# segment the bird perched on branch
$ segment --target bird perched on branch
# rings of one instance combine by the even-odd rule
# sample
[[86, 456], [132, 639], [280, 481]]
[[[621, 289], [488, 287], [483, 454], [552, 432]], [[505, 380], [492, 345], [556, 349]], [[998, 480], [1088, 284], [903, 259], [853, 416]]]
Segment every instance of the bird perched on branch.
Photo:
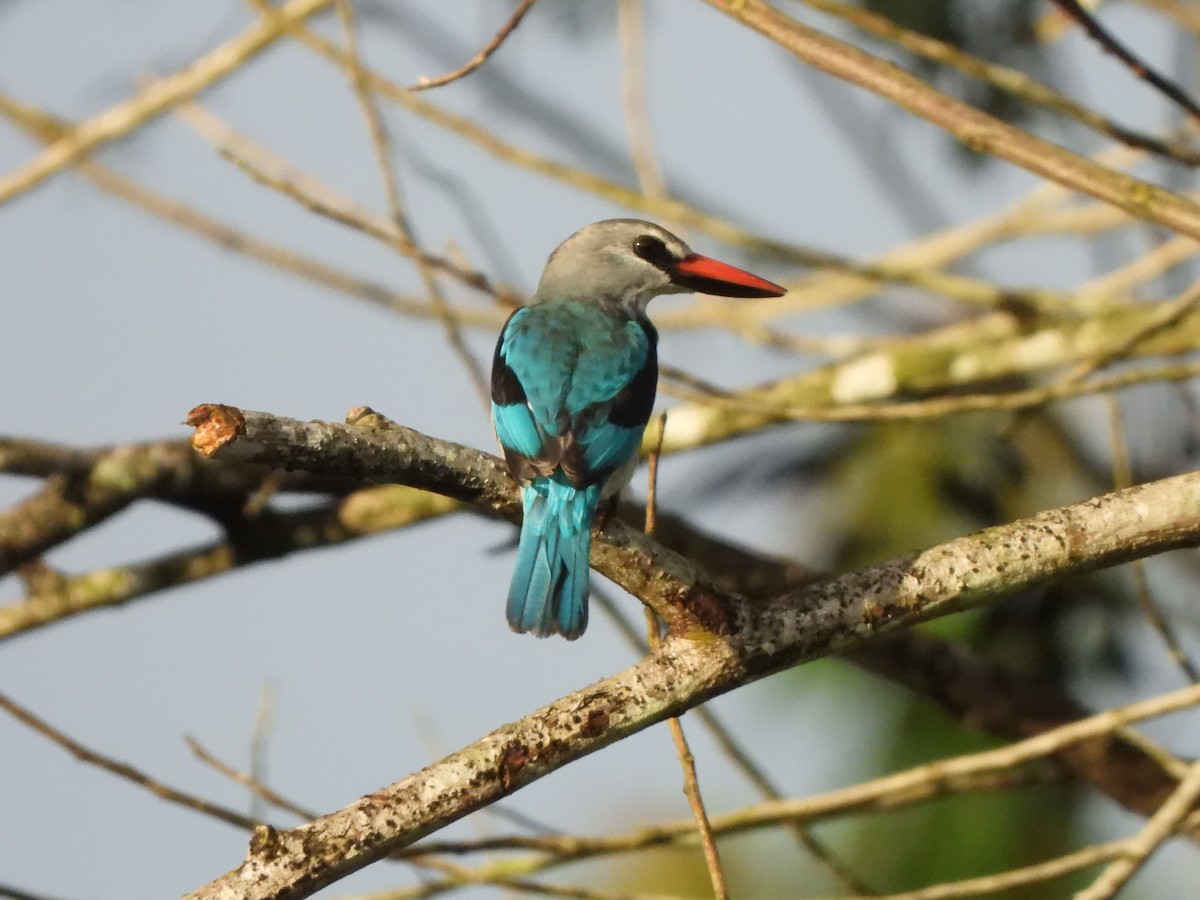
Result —
[[495, 351], [492, 374], [492, 418], [510, 473], [523, 487], [523, 521], [507, 606], [509, 627], [543, 637], [557, 633], [574, 640], [586, 629], [591, 527], [601, 501], [619, 491], [629, 479], [654, 402], [657, 381], [656, 332], [646, 316], [647, 303], [659, 294], [694, 291], [733, 297], [770, 297], [785, 294], [784, 288], [735, 267], [695, 253], [678, 237], [651, 223], [627, 218], [596, 222], [571, 235], [549, 257], [531, 305], [515, 311], [503, 327]]

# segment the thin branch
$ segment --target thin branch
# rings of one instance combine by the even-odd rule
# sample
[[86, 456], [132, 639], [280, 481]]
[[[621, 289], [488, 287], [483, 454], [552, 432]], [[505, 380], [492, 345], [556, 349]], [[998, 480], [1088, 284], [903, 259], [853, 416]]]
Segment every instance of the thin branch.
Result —
[[1110, 347], [1084, 360], [1067, 374], [1065, 381], [1075, 381], [1129, 355], [1133, 351], [1155, 336], [1175, 327], [1195, 313], [1200, 306], [1200, 281], [1172, 300], [1157, 304], [1146, 319]]
[[[728, 900], [729, 894], [718, 848], [702, 797], [694, 758], [678, 717], [674, 715], [667, 720], [683, 774], [685, 793], [696, 825], [716, 900]], [[657, 445], [650, 455], [645, 525], [645, 534], [654, 536], [656, 524], [657, 473], [663, 435], [666, 427], [667, 413], [661, 413], [656, 422]], [[647, 642], [651, 651], [658, 651], [662, 644], [657, 617], [651, 608], [646, 606]]]
[[[0, 576], [39, 556], [120, 511], [138, 499], [151, 496], [168, 499], [204, 512], [218, 512], [232, 505], [232, 499], [256, 488], [266, 474], [261, 471], [206, 465], [177, 440], [96, 449], [90, 453], [90, 465], [82, 466], [83, 458], [77, 450], [63, 474], [50, 474], [41, 490], [14, 507], [0, 512]], [[0, 438], [0, 467], [8, 471], [34, 473], [21, 462], [37, 455], [44, 446]], [[309, 489], [333, 486], [331, 482], [288, 478], [289, 487], [303, 485]]]
[[239, 133], [218, 117], [195, 103], [181, 103], [175, 112], [252, 179], [294, 200], [311, 211], [366, 234], [405, 256], [451, 276], [468, 286], [496, 298], [503, 294], [482, 272], [465, 267], [446, 258], [423, 252], [392, 223], [361, 208], [332, 188], [298, 169], [266, 148]]
[[646, 34], [644, 0], [619, 0], [617, 8], [618, 36], [622, 57], [620, 72], [620, 94], [634, 170], [641, 191], [648, 197], [667, 197], [667, 190], [655, 147], [646, 96]]
[[1181, 0], [1142, 0], [1143, 4], [1153, 8], [1173, 20], [1181, 26], [1200, 33], [1200, 10]]
[[936, 396], [923, 400], [818, 406], [782, 407], [758, 402], [753, 393], [734, 395], [721, 391], [714, 394], [686, 394], [676, 391], [680, 396], [730, 411], [769, 416], [771, 421], [846, 422], [919, 421], [978, 411], [1010, 411], [1037, 408], [1058, 400], [1110, 392], [1148, 383], [1186, 381], [1200, 376], [1200, 362], [1174, 365], [1145, 367], [1082, 381], [1063, 379], [1042, 387], [992, 393]]
[[[783, 794], [707, 704], [691, 710], [720, 749], [766, 800], [783, 801]], [[842, 882], [850, 890], [863, 895], [872, 895], [872, 891], [810, 831], [805, 822], [798, 818], [782, 823], [796, 839], [799, 846], [809, 852], [834, 880]], [[593, 588], [592, 601], [608, 614], [622, 636], [637, 654], [646, 654], [650, 648], [646, 641], [607, 593]], [[750, 594], [753, 579], [748, 579], [743, 592]], [[807, 579], [796, 577], [792, 583], [797, 584]]]
[[[969, 646], [910, 629], [870, 643], [846, 655], [849, 661], [938, 705], [956, 721], [1004, 742], [1023, 740], [1090, 717], [1093, 713], [1066, 695], [1049, 687], [1043, 679], [1023, 674], [984, 656]], [[1111, 799], [1146, 818], [1153, 814], [1185, 774], [1188, 765], [1132, 728], [1120, 728], [1109, 733], [1055, 750], [1056, 761], [1068, 774], [1095, 787]]]
[[[400, 314], [433, 319], [438, 314], [430, 306], [378, 283], [359, 278], [352, 274], [235, 228], [173, 198], [157, 193], [88, 159], [82, 159], [75, 163], [75, 170], [98, 188], [156, 217], [201, 237], [219, 246], [350, 296], [378, 305]], [[70, 132], [73, 124], [0, 93], [0, 111], [20, 128], [44, 141], [53, 141]], [[456, 307], [453, 311], [455, 318], [463, 323], [492, 330], [498, 329], [507, 312]]]
[[1128, 842], [1120, 858], [1110, 864], [1088, 888], [1076, 894], [1076, 900], [1105, 900], [1114, 896], [1120, 889], [1141, 867], [1154, 852], [1165, 842], [1192, 811], [1200, 797], [1200, 760], [1193, 763], [1188, 772], [1176, 790], [1136, 836]]
[[[902, 805], [979, 773], [1008, 769], [1084, 740], [1108, 733], [1134, 722], [1200, 704], [1200, 687], [1193, 687], [1102, 713], [1006, 748], [932, 763], [816, 798], [761, 804], [715, 818], [712, 825], [717, 832], [730, 833], [802, 816], [812, 818], [836, 809], [869, 808], [887, 797]], [[354, 832], [367, 838], [376, 828], [395, 829], [396, 802], [404, 792], [438, 784], [440, 791], [452, 791], [455, 787], [433, 779], [452, 775], [461, 760], [481, 764], [484, 756], [498, 759], [510, 778], [537, 762], [537, 758], [519, 758], [506, 736], [523, 723], [515, 723], [416, 775], [325, 818], [330, 828], [357, 820], [366, 831]], [[695, 833], [691, 819], [614, 838], [542, 837], [499, 838], [460, 844], [424, 845], [413, 852], [450, 853], [521, 847], [551, 852], [552, 858], [521, 867], [526, 873], [603, 853], [646, 848], [671, 840], [673, 835]], [[234, 896], [252, 898], [283, 896], [273, 890], [236, 894], [231, 891], [249, 889], [243, 878], [281, 876], [298, 866], [314, 875], [334, 864], [344, 874], [365, 864], [358, 854], [373, 851], [362, 843], [338, 849], [355, 857], [350, 861], [337, 859], [316, 865], [317, 860], [275, 859], [280, 868], [253, 857], [266, 853], [292, 853], [297, 841], [307, 835], [313, 852], [332, 850], [319, 840], [325, 829], [310, 833], [315, 824], [286, 834], [273, 831], [264, 835], [267, 846], [251, 847], [252, 857], [239, 869], [190, 896], [196, 898]], [[527, 718], [525, 725], [566, 714], [596, 722], [595, 711], [615, 679], [610, 679], [570, 696]], [[461, 776], [476, 780], [497, 777], [490, 768], [471, 765]], [[624, 674], [634, 678], [646, 675], [648, 660]]]
[[708, 4], [764, 35], [805, 63], [871, 91], [942, 128], [975, 151], [999, 157], [1039, 175], [1116, 206], [1144, 220], [1160, 223], [1176, 232], [1200, 239], [1200, 204], [1153, 184], [1109, 169], [1064, 148], [1022, 130], [939, 91], [892, 64], [786, 16], [760, 0], [705, 0]]
[[[1078, 203], [1073, 192], [1054, 182], [1042, 182], [1006, 209], [919, 237], [868, 260], [870, 264], [891, 269], [942, 270], [989, 246], [1022, 237], [1045, 234], [1093, 235], [1137, 221], [1121, 210], [1098, 202]], [[814, 272], [788, 282], [788, 295], [765, 302], [748, 302], [724, 306], [708, 305], [700, 309], [657, 316], [656, 321], [664, 327], [674, 327], [678, 321], [708, 320], [713, 326], [744, 327], [820, 308], [853, 302], [879, 291], [879, 282], [836, 272]], [[1095, 155], [1094, 161], [1110, 168], [1124, 169], [1145, 158], [1145, 152], [1117, 146]], [[1086, 298], [1090, 304], [1111, 303], [1127, 298], [1110, 294]], [[1070, 294], [1058, 312], [1081, 305], [1078, 297]], [[722, 310], [733, 310], [722, 318], [715, 317]]]
[[45, 894], [29, 892], [8, 884], [0, 883], [0, 897], [4, 900], [62, 900], [62, 897], [52, 897]]
[[1079, 286], [1076, 293], [1079, 305], [1084, 308], [1097, 306], [1112, 301], [1108, 298], [1129, 295], [1137, 288], [1182, 264], [1195, 258], [1200, 251], [1196, 241], [1188, 237], [1175, 236], [1163, 241], [1156, 247], [1133, 260]]
[[1183, 88], [1154, 69], [1129, 50], [1119, 41], [1077, 0], [1052, 0], [1065, 14], [1083, 26], [1086, 31], [1104, 50], [1117, 58], [1139, 77], [1171, 100], [1196, 120], [1200, 122], [1200, 107]]
[[701, 844], [716, 900], [728, 900], [729, 894], [714, 834], [701, 794], [694, 758], [678, 717], [671, 717], [668, 723], [684, 775], [684, 790], [701, 838]]
[[1055, 859], [993, 875], [940, 884], [922, 890], [910, 891], [882, 896], [878, 900], [951, 900], [962, 898], [994, 895], [1024, 886], [1045, 882], [1087, 868], [1101, 864], [1121, 854], [1124, 845], [1119, 841], [1092, 846]]
[[397, 179], [391, 162], [391, 140], [365, 76], [357, 35], [357, 20], [351, 0], [336, 0], [346, 46], [346, 68], [351, 85], [366, 122], [383, 184], [389, 215], [402, 240], [415, 250], [414, 258], [431, 305], [442, 322], [449, 346], [463, 365], [485, 409], [490, 399], [487, 377], [465, 342], [460, 325], [454, 316], [437, 280], [431, 258], [422, 248], [404, 208]]
[[241, 814], [200, 797], [174, 788], [150, 776], [130, 765], [102, 754], [85, 746], [51, 725], [4, 694], [0, 692], [0, 708], [37, 733], [63, 748], [78, 760], [97, 767], [146, 789], [161, 799], [202, 813], [240, 828], [251, 830], [259, 827], [259, 823]]
[[872, 35], [895, 44], [912, 53], [947, 66], [1025, 101], [1054, 111], [1123, 143], [1193, 166], [1200, 165], [1200, 151], [1182, 141], [1161, 138], [1125, 127], [1023, 72], [972, 55], [953, 45], [905, 27], [884, 16], [840, 0], [802, 0], [806, 5], [847, 22]]
[[[958, 275], [911, 266], [880, 263], [862, 265], [837, 254], [783, 242], [747, 231], [724, 219], [673, 198], [652, 198], [637, 190], [513, 145], [469, 120], [430, 103], [373, 71], [364, 72], [373, 91], [436, 125], [454, 133], [500, 159], [639, 212], [676, 222], [683, 228], [693, 228], [746, 251], [814, 268], [822, 268], [882, 283], [910, 285], [974, 306], [1006, 308], [1015, 302], [1031, 309], [1056, 309], [1071, 305], [1069, 293], [1047, 289], [1004, 287]], [[337, 65], [344, 66], [345, 55], [336, 45], [300, 24], [290, 30], [297, 39]], [[249, 0], [258, 7], [263, 0]]]
[[291, 813], [303, 821], [310, 821], [320, 814], [297, 804], [268, 787], [257, 778], [232, 766], [216, 757], [194, 738], [186, 735], [184, 740], [191, 751], [199, 760], [209, 766], [228, 779], [246, 788], [256, 797], [270, 805]]
[[1115, 307], [1083, 319], [1065, 318], [1031, 331], [1013, 316], [990, 316], [901, 339], [877, 350], [737, 394], [736, 406], [721, 396], [706, 396], [671, 410], [671, 425], [665, 438], [664, 453], [691, 449], [783, 422], [795, 420], [844, 421], [924, 418], [977, 409], [1019, 409], [1094, 390], [1113, 390], [1146, 380], [1182, 380], [1196, 375], [1192, 365], [1168, 366], [1131, 375], [1123, 373], [1086, 382], [1087, 387], [1070, 380], [1024, 391], [956, 396], [934, 396], [927, 400], [887, 403], [882, 401], [907, 395], [935, 395], [997, 381], [1013, 375], [1029, 375], [1075, 363], [1091, 368], [1097, 361], [1122, 355], [1174, 354], [1192, 352], [1200, 332], [1200, 318], [1193, 314], [1177, 318], [1181, 306], [1164, 309], [1169, 303]]
[[[262, 784], [266, 778], [267, 764], [267, 752], [274, 722], [275, 710], [274, 692], [269, 682], [262, 686], [259, 693], [259, 699], [253, 728], [251, 732], [249, 745], [250, 775], [255, 783]], [[258, 798], [252, 798], [250, 809], [252, 815], [257, 818], [264, 819]]]
[[291, 27], [327, 7], [334, 0], [290, 0], [277, 9], [270, 19], [260, 19], [239, 35], [171, 75], [151, 83], [126, 100], [85, 121], [45, 149], [28, 163], [0, 178], [0, 204], [31, 189], [100, 146], [126, 135], [241, 68], [244, 64], [273, 43]]
[[420, 91], [443, 86], [467, 76], [485, 64], [518, 25], [533, 5], [536, 0], [521, 0], [517, 8], [501, 28], [479, 53], [460, 68], [438, 77], [421, 77], [416, 84], [409, 86], [409, 91]]
[[[1147, 576], [1145, 559], [1131, 561], [1130, 570], [1133, 578], [1135, 595], [1144, 617], [1161, 639], [1169, 657], [1188, 681], [1195, 683], [1200, 682], [1200, 673], [1185, 652], [1174, 629], [1165, 617], [1150, 588]], [[1131, 486], [1134, 482], [1134, 478], [1121, 402], [1114, 393], [1105, 396], [1108, 417], [1113, 464], [1113, 488], [1120, 489]]]
[[[711, 821], [715, 833], [723, 835], [741, 834], [776, 825], [800, 824], [811, 821], [832, 819], [844, 814], [867, 813], [898, 810], [934, 799], [971, 792], [1004, 791], [1061, 780], [1060, 771], [1052, 764], [978, 775], [968, 775], [941, 783], [927, 783], [916, 789], [909, 787], [879, 797], [872, 803], [860, 806], [844, 789], [799, 800], [786, 801], [794, 815], [776, 818], [776, 804], [766, 803], [714, 817]], [[431, 841], [418, 844], [402, 852], [408, 859], [419, 853], [462, 855], [507, 850], [531, 850], [542, 856], [506, 859], [507, 870], [529, 874], [580, 861], [662, 847], [693, 845], [697, 839], [694, 819], [683, 819], [647, 826], [622, 834], [595, 837], [555, 834], [532, 837], [524, 835], [499, 836], [473, 841]], [[848, 801], [844, 807], [837, 807], [839, 797]]]

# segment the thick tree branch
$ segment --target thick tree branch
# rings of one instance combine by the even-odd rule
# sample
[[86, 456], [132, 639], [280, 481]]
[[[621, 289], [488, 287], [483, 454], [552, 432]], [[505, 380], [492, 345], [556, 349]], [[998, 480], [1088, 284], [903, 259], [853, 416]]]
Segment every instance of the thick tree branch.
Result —
[[254, 563], [278, 558], [304, 550], [333, 545], [409, 525], [467, 507], [447, 497], [396, 485], [363, 488], [320, 507], [282, 512], [267, 510], [241, 521], [228, 521], [226, 539], [147, 560], [70, 576], [56, 575], [41, 579], [24, 599], [0, 606], [0, 642], [79, 614], [115, 607], [145, 596], [218, 575]]
[[[77, 575], [56, 575], [38, 580], [25, 599], [0, 607], [0, 641], [75, 615], [121, 604], [261, 561], [316, 547], [340, 543], [471, 507], [441, 495], [398, 485], [361, 488], [316, 509], [280, 512], [269, 508], [242, 519], [228, 520], [226, 540], [144, 561]], [[1087, 715], [1087, 711], [1048, 685], [1030, 683], [962, 646], [906, 631], [872, 643], [849, 655], [850, 660], [937, 702], [962, 723], [1006, 740], [1018, 739]], [[700, 532], [678, 517], [659, 512], [655, 535], [668, 547], [690, 560], [702, 560], [712, 582], [722, 591], [765, 600], [813, 581], [814, 574], [788, 560], [766, 556]], [[1085, 744], [1060, 759], [1065, 768], [1130, 809], [1149, 816], [1179, 781], [1176, 767], [1164, 765], [1165, 753], [1148, 747], [1145, 738], [1120, 735]], [[150, 497], [187, 506], [201, 500], [240, 509], [269, 472], [264, 465], [201, 461], [184, 442], [162, 442], [126, 448], [125, 459], [156, 458], [173, 474], [150, 482]], [[86, 450], [11, 439], [0, 442], [0, 470], [38, 476], [86, 477], [101, 459], [112, 459], [115, 448]], [[270, 473], [270, 483], [280, 490], [340, 487], [362, 481], [306, 472], [280, 473]], [[620, 516], [634, 531], [640, 528], [642, 505], [632, 501], [621, 504]], [[358, 421], [406, 432], [379, 417], [359, 412]], [[504, 514], [516, 515], [515, 502]]]
[[[286, 832], [259, 829], [245, 862], [192, 897], [302, 897], [581, 757], [717, 695], [791, 665], [860, 645], [879, 633], [983, 603], [1045, 581], [1200, 542], [1200, 474], [1189, 473], [1051, 511], [802, 588], [761, 603], [748, 603], [711, 585], [704, 586], [703, 631], [675, 629], [661, 647], [638, 664], [498, 730], [416, 774], [314, 822]], [[513, 487], [488, 475], [501, 472], [499, 462], [469, 448], [439, 442], [407, 429], [304, 423], [210, 405], [193, 411], [197, 445], [210, 453], [293, 468], [316, 465], [364, 478], [423, 484], [501, 511], [511, 503]], [[606, 546], [619, 563], [641, 554], [637, 594], [654, 596], [680, 624], [680, 607], [694, 613], [697, 581], [679, 580], [675, 561], [640, 535], [637, 546], [618, 522], [604, 529], [596, 553], [603, 564]]]
[[[470, 448], [436, 439], [390, 422], [366, 408], [352, 411], [349, 425], [321, 422], [305, 422], [208, 403], [191, 411], [187, 422], [197, 428], [192, 444], [207, 457], [262, 464], [277, 468], [321, 470], [367, 482], [391, 482], [436, 492], [515, 521], [520, 509], [518, 490], [500, 459]], [[729, 609], [742, 601], [720, 590], [690, 562], [622, 522], [613, 519], [604, 530], [605, 540], [593, 550], [593, 563], [604, 574], [651, 606], [675, 632], [697, 625], [712, 632], [728, 629]], [[717, 594], [727, 597], [725, 603], [715, 601]]]
[[[238, 517], [248, 495], [259, 489], [271, 471], [261, 466], [212, 465], [196, 455], [183, 441], [165, 441], [79, 451], [30, 441], [0, 438], [0, 472], [38, 476], [48, 479], [40, 491], [13, 508], [0, 512], [0, 577], [143, 498], [152, 497], [185, 506], [225, 521]], [[353, 487], [355, 482], [310, 472], [296, 472], [274, 480], [273, 489], [345, 492]]]

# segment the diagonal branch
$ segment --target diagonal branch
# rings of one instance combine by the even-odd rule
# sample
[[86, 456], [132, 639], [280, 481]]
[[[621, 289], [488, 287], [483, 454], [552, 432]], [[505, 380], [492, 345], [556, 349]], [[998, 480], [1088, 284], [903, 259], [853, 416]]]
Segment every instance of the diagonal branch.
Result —
[[1105, 900], [1116, 895], [1121, 888], [1147, 860], [1181, 825], [1200, 797], [1200, 761], [1193, 763], [1178, 787], [1136, 837], [1129, 841], [1122, 856], [1110, 864], [1090, 887], [1076, 895], [1077, 900]]
[[0, 692], [0, 708], [37, 733], [57, 744], [70, 753], [79, 761], [93, 765], [149, 790], [162, 800], [195, 810], [240, 828], [253, 829], [257, 824], [254, 820], [235, 811], [198, 796], [174, 788], [150, 776], [129, 764], [104, 755], [80, 743], [42, 719], [4, 694]]
[[1077, 0], [1052, 0], [1056, 6], [1068, 16], [1078, 22], [1101, 48], [1115, 57], [1140, 78], [1148, 83], [1200, 122], [1200, 105], [1180, 86], [1150, 66], [1126, 47]]
[[[708, 584], [698, 602], [696, 581], [680, 580], [678, 564], [643, 536], [629, 537], [627, 526], [612, 522], [599, 537], [595, 562], [636, 583], [636, 594], [666, 611], [672, 629], [662, 646], [636, 665], [501, 728], [426, 769], [313, 822], [287, 832], [259, 829], [244, 863], [191, 897], [302, 897], [579, 758], [727, 691], [798, 663], [859, 646], [878, 633], [978, 605], [1043, 582], [1200, 542], [1200, 473], [1188, 473], [1044, 513], [751, 604]], [[405, 429], [306, 423], [212, 405], [193, 411], [197, 446], [209, 452], [289, 468], [322, 467], [368, 479], [416, 483], [503, 512], [514, 491], [490, 456]], [[681, 629], [700, 610], [704, 631]], [[632, 579], [623, 567], [632, 557], [641, 573]]]
[[31, 189], [100, 146], [124, 136], [239, 69], [251, 58], [267, 48], [292, 26], [315, 14], [330, 4], [333, 0], [289, 0], [269, 18], [261, 18], [242, 33], [184, 68], [147, 86], [128, 99], [113, 106], [79, 125], [47, 147], [28, 163], [0, 178], [0, 204]]
[[409, 90], [416, 91], [425, 90], [446, 85], [467, 76], [482, 66], [488, 60], [515, 29], [533, 5], [536, 0], [521, 0], [517, 8], [490, 41], [468, 62], [456, 70], [434, 78], [421, 77], [417, 83], [410, 86]]
[[845, 0], [804, 0], [805, 4], [821, 12], [837, 17], [878, 38], [892, 42], [913, 54], [949, 67], [1025, 101], [1059, 113], [1124, 143], [1194, 166], [1200, 165], [1200, 154], [1190, 145], [1173, 137], [1161, 138], [1123, 126], [1061, 92], [1021, 71], [972, 55], [947, 42], [903, 26], [891, 19]]
[[758, 0], [705, 0], [708, 4], [764, 35], [805, 63], [872, 92], [943, 129], [975, 151], [997, 156], [1043, 177], [1116, 206], [1144, 220], [1156, 222], [1182, 234], [1200, 239], [1200, 204], [1151, 183], [1104, 167], [1071, 151], [1015, 127], [935, 89], [895, 65], [805, 25]]

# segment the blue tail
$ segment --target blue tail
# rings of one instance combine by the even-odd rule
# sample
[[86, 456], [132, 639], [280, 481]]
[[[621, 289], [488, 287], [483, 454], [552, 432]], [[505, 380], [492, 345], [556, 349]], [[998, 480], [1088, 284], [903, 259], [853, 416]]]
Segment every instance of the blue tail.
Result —
[[600, 485], [593, 485], [581, 490], [571, 485], [560, 471], [551, 476], [538, 478], [525, 487], [523, 494], [524, 516], [515, 566], [507, 603], [507, 616], [510, 627], [517, 632], [530, 632], [540, 638], [557, 633], [572, 641], [586, 629], [589, 573], [590, 529], [600, 498]]

